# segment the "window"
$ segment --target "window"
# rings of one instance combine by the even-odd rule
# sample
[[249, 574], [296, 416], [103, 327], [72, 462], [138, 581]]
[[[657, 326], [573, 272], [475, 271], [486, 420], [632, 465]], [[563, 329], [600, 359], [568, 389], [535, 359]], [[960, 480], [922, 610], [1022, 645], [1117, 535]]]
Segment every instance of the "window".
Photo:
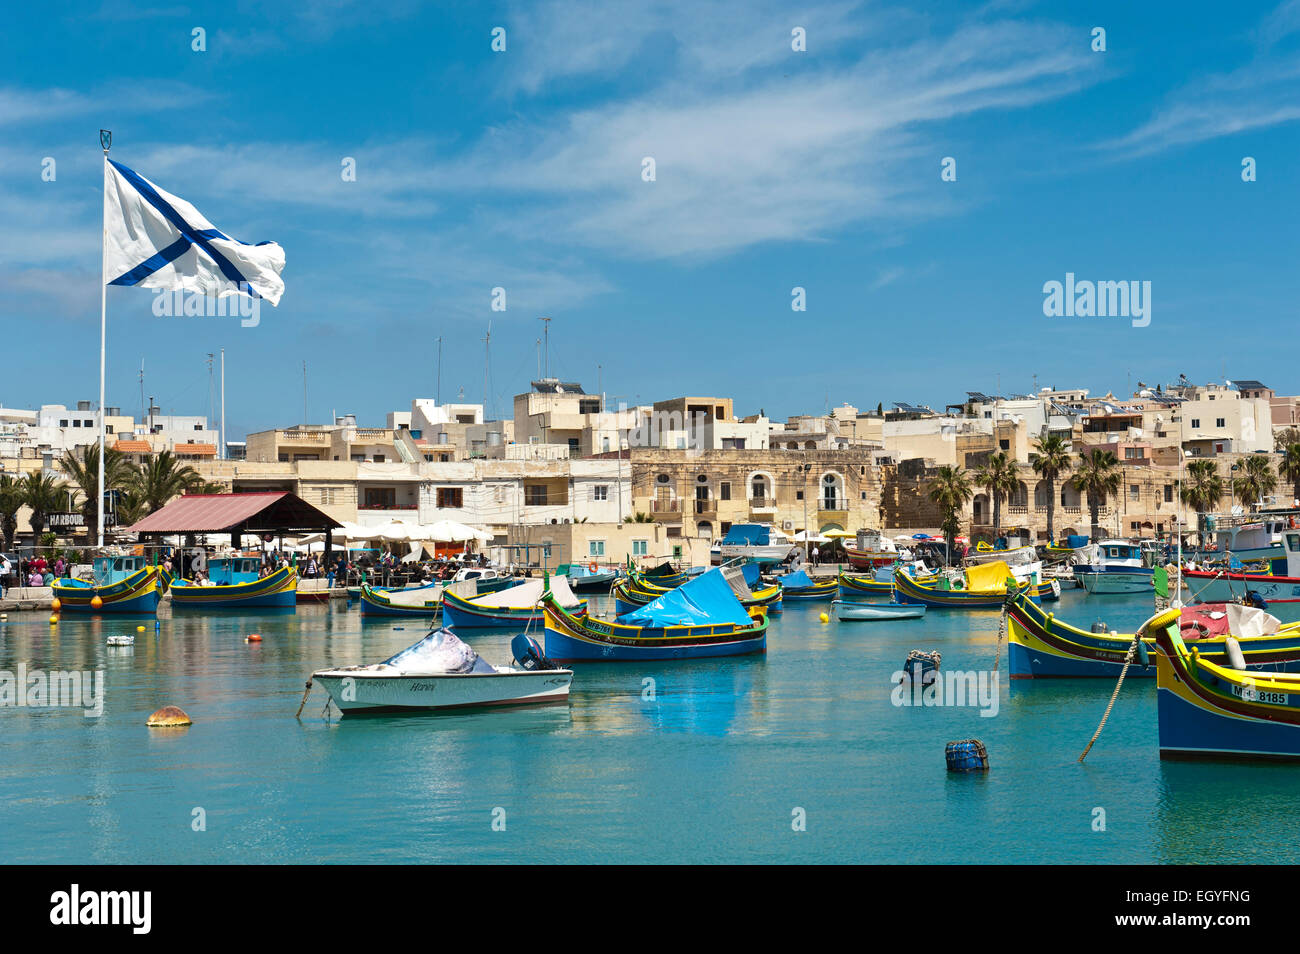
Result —
[[632, 556], [644, 556], [648, 555], [648, 540], [632, 540]]
[[796, 490], [795, 500], [804, 500], [804, 492], [801, 490]]
[[755, 501], [760, 503], [765, 499], [766, 493], [766, 481], [760, 478], [756, 478], [753, 482], [752, 487], [752, 496]]
[[204, 429], [202, 424], [196, 423], [193, 427], [193, 431], [201, 431]]
[[543, 540], [542, 545], [544, 559], [545, 558], [549, 559], [552, 555], [553, 541], [549, 540]]
[[731, 500], [731, 487], [729, 482], [720, 482], [718, 490], [718, 497], [722, 500]]
[[440, 509], [461, 509], [463, 506], [463, 488], [457, 488], [439, 487], [436, 492], [436, 506]]
[[593, 557], [603, 557], [605, 554], [605, 540], [589, 540], [589, 555]]
[[1004, 451], [1009, 450], [1009, 439], [999, 439], [999, 445], [1000, 449]]
[[320, 488], [320, 503], [324, 505], [333, 505], [336, 501], [336, 488]]
[[66, 419], [61, 419], [58, 426], [65, 428], [69, 426], [69, 421]]
[[593, 488], [593, 499], [596, 501], [608, 501], [608, 485], [595, 485]]
[[82, 423], [80, 419], [73, 419], [73, 426], [78, 428], [82, 426]]
[[1194, 418], [1190, 421], [1191, 427], [1196, 428], [1200, 428], [1200, 419]]
[[1226, 425], [1226, 419], [1222, 418], [1216, 418], [1216, 428], [1224, 428]]
[[1140, 500], [1140, 485], [1130, 485], [1129, 492], [1130, 500], [1135, 501]]
[[365, 488], [363, 509], [382, 509], [394, 507], [396, 502], [396, 492], [394, 488]]
[[683, 550], [683, 546], [679, 544], [680, 545], [674, 545], [672, 549], [673, 558], [679, 560], [682, 558]]
[[1125, 459], [1141, 459], [1143, 456], [1143, 449], [1138, 447], [1125, 447]]
[[547, 489], [545, 485], [525, 485], [525, 506], [540, 506], [547, 504]]
[[376, 453], [373, 458], [374, 462], [385, 462], [385, 455], [381, 453]]
[[1164, 502], [1169, 503], [1173, 502], [1173, 497], [1174, 487], [1171, 483], [1164, 486]]
[[568, 446], [571, 454], [576, 453], [580, 451], [580, 440], [577, 438], [569, 438], [567, 441]]

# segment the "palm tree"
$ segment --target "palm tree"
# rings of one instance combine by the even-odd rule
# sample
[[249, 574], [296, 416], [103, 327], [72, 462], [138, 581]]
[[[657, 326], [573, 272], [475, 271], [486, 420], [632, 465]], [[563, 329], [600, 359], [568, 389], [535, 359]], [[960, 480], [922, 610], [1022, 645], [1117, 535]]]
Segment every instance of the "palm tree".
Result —
[[1047, 515], [1047, 526], [1049, 543], [1055, 541], [1054, 518], [1056, 491], [1056, 480], [1070, 471], [1072, 464], [1072, 456], [1068, 442], [1059, 434], [1050, 434], [1046, 437], [1035, 441], [1036, 456], [1032, 465], [1034, 470], [1041, 476], [1048, 486]]
[[1268, 458], [1263, 455], [1251, 455], [1238, 464], [1238, 475], [1231, 481], [1234, 494], [1241, 499], [1243, 505], [1247, 506], [1261, 502], [1264, 497], [1273, 493], [1277, 485], [1277, 477]]
[[974, 474], [974, 482], [988, 490], [993, 504], [993, 532], [995, 538], [1000, 535], [1002, 501], [1014, 493], [1018, 485], [1018, 475], [1016, 465], [1010, 454], [1000, 451], [992, 454], [985, 465]]
[[[93, 534], [98, 526], [99, 508], [99, 481], [100, 459], [98, 444], [92, 443], [83, 448], [80, 456], [74, 451], [67, 451], [61, 461], [62, 469], [68, 476], [81, 498], [81, 513], [88, 534]], [[123, 454], [115, 449], [107, 448], [104, 457], [104, 492], [122, 489], [131, 478], [133, 470]]]
[[1225, 494], [1225, 484], [1214, 460], [1202, 459], [1188, 463], [1181, 493], [1182, 502], [1194, 508], [1198, 516], [1198, 531], [1201, 547], [1205, 546], [1205, 513], [1214, 509]]
[[1294, 496], [1296, 499], [1300, 499], [1300, 440], [1286, 444], [1282, 451], [1282, 458], [1279, 464], [1278, 471], [1282, 478], [1292, 483]]
[[972, 491], [970, 481], [965, 471], [958, 467], [946, 465], [939, 468], [935, 477], [928, 486], [928, 497], [944, 510], [944, 518], [939, 527], [945, 533], [947, 548], [947, 556], [950, 561], [955, 544], [955, 537], [961, 528], [958, 513], [972, 497]]
[[3, 550], [12, 551], [17, 528], [17, 514], [26, 501], [22, 481], [8, 474], [0, 474], [0, 537], [3, 537]]
[[173, 498], [203, 485], [204, 481], [193, 467], [182, 463], [168, 450], [163, 450], [141, 463], [132, 475], [128, 485], [147, 508], [146, 513], [150, 513], [161, 508]]
[[116, 512], [119, 523], [128, 526], [136, 522], [146, 516], [151, 512], [146, 502], [138, 490], [131, 487], [118, 492], [116, 503]]
[[66, 493], [62, 485], [51, 476], [35, 472], [27, 474], [22, 483], [24, 501], [30, 509], [29, 523], [31, 527], [34, 541], [39, 541], [44, 530], [48, 514], [61, 509], [66, 499]]
[[1081, 452], [1070, 483], [1076, 491], [1087, 495], [1090, 514], [1091, 534], [1094, 541], [1101, 536], [1098, 513], [1110, 497], [1118, 494], [1122, 480], [1118, 459], [1113, 452], [1098, 449]]

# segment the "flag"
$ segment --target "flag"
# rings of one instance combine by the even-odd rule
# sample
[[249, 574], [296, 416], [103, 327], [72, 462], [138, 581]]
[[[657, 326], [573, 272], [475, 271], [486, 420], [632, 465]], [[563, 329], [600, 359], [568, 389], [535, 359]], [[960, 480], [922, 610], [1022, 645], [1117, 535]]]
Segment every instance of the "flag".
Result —
[[252, 245], [235, 240], [214, 227], [193, 205], [163, 190], [134, 171], [113, 160], [106, 160], [104, 203], [104, 271], [106, 284], [183, 290], [219, 298], [243, 293], [277, 305], [285, 288], [280, 275], [285, 263], [284, 251], [277, 243], [263, 242]]

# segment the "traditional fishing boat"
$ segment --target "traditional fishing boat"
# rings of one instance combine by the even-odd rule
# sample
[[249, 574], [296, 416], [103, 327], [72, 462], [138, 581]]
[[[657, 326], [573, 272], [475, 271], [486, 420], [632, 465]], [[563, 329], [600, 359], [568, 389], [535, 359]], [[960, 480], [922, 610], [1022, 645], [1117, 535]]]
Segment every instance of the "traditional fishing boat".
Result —
[[926, 606], [917, 604], [857, 602], [834, 599], [831, 605], [838, 621], [878, 621], [921, 618], [925, 615]]
[[385, 590], [375, 588], [363, 583], [360, 588], [359, 600], [362, 616], [394, 616], [431, 618], [440, 614], [442, 609], [442, 589], [440, 584], [407, 589]]
[[570, 589], [575, 591], [586, 590], [606, 590], [621, 576], [616, 568], [601, 570], [596, 562], [585, 565], [576, 563], [562, 564], [555, 569], [555, 576], [565, 576], [568, 580]]
[[691, 574], [677, 570], [670, 562], [664, 562], [650, 570], [642, 571], [634, 571], [629, 560], [629, 575], [635, 575], [647, 583], [667, 588], [678, 586], [690, 578]]
[[891, 566], [900, 559], [900, 554], [894, 541], [883, 535], [879, 530], [863, 529], [857, 532], [855, 546], [845, 543], [843, 546], [850, 565], [856, 569], [865, 570]]
[[[1014, 679], [1052, 677], [1118, 677], [1134, 635], [1107, 631], [1086, 631], [1060, 620], [1024, 598], [1017, 598], [1008, 606], [1007, 625], [1009, 676]], [[1300, 625], [1281, 626], [1276, 618], [1256, 608], [1233, 604], [1202, 605], [1184, 607], [1178, 624], [1189, 640], [1194, 639], [1201, 653], [1213, 661], [1224, 661], [1225, 641], [1230, 635], [1238, 639], [1250, 668], [1300, 668]], [[1129, 668], [1129, 676], [1155, 676], [1154, 669], [1145, 663]], [[1142, 643], [1149, 651], [1153, 637], [1148, 636]]]
[[815, 581], [804, 570], [800, 570], [778, 577], [776, 582], [781, 586], [782, 601], [793, 600], [797, 601], [818, 600], [833, 598], [838, 592], [838, 579], [833, 577]]
[[59, 610], [74, 613], [124, 613], [147, 614], [155, 612], [159, 599], [158, 568], [146, 565], [145, 557], [137, 555], [96, 557], [92, 563], [92, 578], [88, 580], [74, 579], [58, 579], [52, 585], [53, 597], [59, 601]]
[[1265, 602], [1267, 611], [1284, 622], [1300, 621], [1300, 530], [1288, 530], [1282, 532], [1283, 546], [1286, 557], [1284, 575], [1259, 574], [1227, 571], [1183, 570], [1182, 577], [1194, 599], [1215, 602], [1250, 598], [1253, 593]]
[[456, 629], [509, 626], [542, 621], [541, 599], [545, 592], [550, 592], [559, 605], [576, 615], [586, 615], [586, 602], [573, 594], [565, 577], [561, 576], [548, 580], [544, 578], [526, 580], [511, 588], [482, 596], [464, 598], [445, 590], [442, 598], [444, 622]]
[[[761, 609], [770, 615], [781, 613], [784, 595], [783, 588], [775, 583], [760, 585], [759, 564], [746, 563], [739, 566], [739, 574], [726, 574], [737, 598], [746, 609]], [[620, 615], [633, 612], [638, 608], [652, 602], [674, 588], [658, 587], [635, 575], [617, 583], [612, 591], [614, 597], [616, 613]]]
[[[901, 568], [895, 571], [893, 583], [897, 602], [918, 603], [929, 607], [963, 609], [1000, 609], [1007, 598], [1007, 581], [1016, 582], [1010, 568], [1003, 562], [991, 562], [965, 568], [958, 588], [953, 588], [951, 579], [940, 575], [932, 585], [923, 585]], [[1021, 584], [1031, 600], [1041, 599], [1036, 595], [1037, 585], [1031, 582]]]
[[1236, 640], [1225, 641], [1226, 663], [1213, 661], [1197, 643], [1189, 647], [1174, 624], [1177, 618], [1160, 614], [1149, 627], [1155, 637], [1159, 755], [1165, 759], [1222, 758], [1300, 760], [1300, 675], [1280, 672], [1247, 672], [1242, 659], [1245, 653]]
[[728, 530], [721, 543], [721, 558], [724, 562], [739, 559], [755, 562], [761, 565], [770, 565], [784, 562], [794, 554], [797, 548], [778, 530], [767, 524], [733, 524]]
[[500, 707], [563, 702], [568, 698], [573, 672], [545, 659], [535, 641], [519, 634], [511, 644], [516, 666], [492, 666], [447, 628], [438, 629], [380, 664], [321, 670], [313, 673], [310, 685], [319, 682], [342, 713], [346, 714]]
[[[879, 571], [876, 577], [855, 576], [841, 572], [837, 578], [840, 597], [849, 600], [890, 595], [896, 590], [893, 571], [882, 579]], [[1054, 601], [1060, 599], [1061, 589], [1060, 582], [1052, 578], [1036, 582], [1032, 580], [1021, 584], [1030, 586], [1029, 595], [1041, 601]], [[918, 570], [907, 568], [906, 572], [914, 585], [931, 589], [939, 587], [943, 574], [918, 575]], [[954, 578], [962, 584], [955, 591], [950, 584], [950, 591], [960, 592], [965, 585], [964, 574]], [[1015, 578], [1014, 569], [1010, 575]]]
[[182, 579], [164, 571], [163, 575], [170, 595], [173, 609], [238, 609], [260, 607], [292, 607], [296, 605], [297, 571], [292, 565], [279, 568], [264, 577], [258, 577], [262, 561], [256, 557], [226, 557], [207, 559], [207, 578], [204, 582]]
[[761, 609], [746, 610], [736, 597], [731, 578], [744, 580], [735, 567], [717, 567], [666, 593], [654, 601], [608, 622], [570, 613], [550, 590], [544, 595], [546, 656], [560, 662], [576, 660], [639, 661], [684, 659], [765, 653], [768, 618]]
[[1074, 569], [1075, 577], [1090, 594], [1113, 594], [1150, 592], [1152, 588], [1154, 568], [1145, 562], [1140, 545], [1123, 540], [1099, 540], [1097, 562], [1090, 564], [1075, 564]]

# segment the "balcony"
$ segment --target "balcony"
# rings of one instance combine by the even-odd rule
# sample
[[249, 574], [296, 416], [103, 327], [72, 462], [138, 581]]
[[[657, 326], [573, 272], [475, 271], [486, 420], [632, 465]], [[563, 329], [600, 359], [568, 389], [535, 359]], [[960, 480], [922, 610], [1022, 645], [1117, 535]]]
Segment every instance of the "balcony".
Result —
[[280, 443], [297, 444], [324, 445], [330, 443], [330, 435], [327, 431], [293, 430], [281, 430], [278, 436]]
[[652, 520], [663, 522], [682, 522], [681, 501], [677, 499], [669, 500], [652, 499], [650, 503]]
[[717, 510], [717, 505], [715, 500], [709, 499], [697, 499], [692, 501], [694, 514], [698, 517], [703, 516], [711, 517], [716, 516]]
[[769, 519], [775, 515], [777, 511], [777, 504], [775, 498], [759, 497], [752, 497], [749, 501], [749, 512], [752, 516]]

